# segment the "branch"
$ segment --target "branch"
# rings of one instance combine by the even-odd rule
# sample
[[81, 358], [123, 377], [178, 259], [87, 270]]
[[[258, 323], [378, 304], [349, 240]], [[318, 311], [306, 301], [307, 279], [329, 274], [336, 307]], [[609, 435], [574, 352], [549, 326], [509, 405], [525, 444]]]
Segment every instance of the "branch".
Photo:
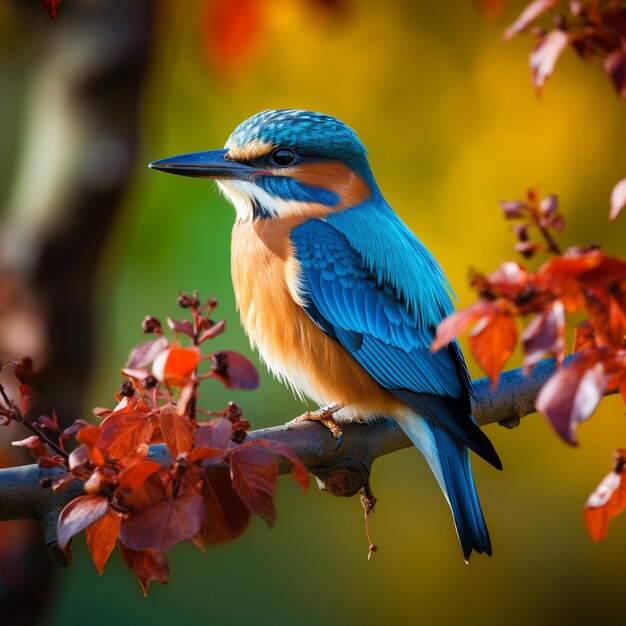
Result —
[[[376, 458], [412, 445], [392, 418], [385, 418], [368, 424], [352, 423], [342, 425], [343, 441], [339, 448], [327, 429], [314, 422], [289, 424], [253, 431], [248, 434], [249, 440], [273, 439], [287, 444], [317, 478], [320, 488], [338, 496], [351, 496], [357, 493], [369, 479], [372, 464]], [[62, 565], [67, 564], [65, 556], [56, 546], [56, 522], [61, 509], [71, 500], [82, 493], [82, 484], [77, 481], [61, 494], [41, 486], [41, 482], [62, 473], [64, 469], [46, 470], [33, 465], [0, 470], [0, 521], [23, 518], [37, 519], [42, 526], [46, 545], [54, 559]], [[555, 369], [554, 359], [548, 359], [539, 363], [529, 376], [524, 376], [521, 369], [511, 370], [502, 374], [497, 389], [492, 389], [487, 378], [474, 381], [474, 417], [480, 426], [497, 422], [509, 427], [516, 426], [521, 418], [535, 411], [534, 402], [539, 391]], [[151, 447], [150, 457], [167, 465], [171, 460], [164, 444]], [[292, 465], [282, 457], [277, 457], [279, 472], [285, 474], [291, 471]]]

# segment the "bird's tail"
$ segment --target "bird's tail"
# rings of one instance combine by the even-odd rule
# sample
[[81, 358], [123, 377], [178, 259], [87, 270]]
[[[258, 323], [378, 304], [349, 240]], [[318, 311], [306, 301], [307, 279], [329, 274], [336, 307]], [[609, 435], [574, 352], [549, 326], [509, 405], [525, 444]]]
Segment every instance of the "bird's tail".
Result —
[[398, 421], [404, 432], [425, 457], [439, 484], [451, 508], [457, 533], [465, 559], [468, 563], [472, 550], [481, 553], [492, 554], [491, 542], [479, 501], [471, 470], [468, 448], [445, 431], [427, 420], [416, 415], [411, 414]]

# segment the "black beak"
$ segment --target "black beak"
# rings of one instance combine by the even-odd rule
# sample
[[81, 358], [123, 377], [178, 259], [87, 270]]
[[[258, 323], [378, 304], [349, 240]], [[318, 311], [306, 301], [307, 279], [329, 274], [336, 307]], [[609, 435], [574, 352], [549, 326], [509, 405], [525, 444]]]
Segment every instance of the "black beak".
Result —
[[255, 168], [224, 158], [228, 150], [211, 150], [213, 151], [198, 152], [181, 155], [156, 161], [149, 164], [150, 168], [178, 175], [214, 179], [227, 179], [250, 180], [257, 171]]

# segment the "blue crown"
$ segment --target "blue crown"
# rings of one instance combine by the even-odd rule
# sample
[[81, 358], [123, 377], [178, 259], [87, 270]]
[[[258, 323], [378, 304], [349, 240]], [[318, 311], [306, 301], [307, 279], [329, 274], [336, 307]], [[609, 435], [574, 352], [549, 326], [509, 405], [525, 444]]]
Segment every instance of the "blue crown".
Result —
[[350, 165], [357, 171], [369, 171], [366, 156], [366, 150], [353, 129], [334, 117], [320, 113], [297, 109], [265, 110], [242, 122], [233, 132], [226, 145], [240, 147], [257, 140], [277, 146], [291, 147], [301, 154], [315, 155], [339, 159]]

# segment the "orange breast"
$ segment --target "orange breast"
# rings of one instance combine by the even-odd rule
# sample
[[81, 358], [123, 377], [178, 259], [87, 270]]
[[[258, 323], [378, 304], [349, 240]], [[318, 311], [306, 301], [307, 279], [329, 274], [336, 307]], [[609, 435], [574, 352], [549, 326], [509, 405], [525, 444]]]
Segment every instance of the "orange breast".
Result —
[[293, 220], [238, 221], [234, 226], [232, 241], [232, 276], [236, 299], [242, 323], [253, 347], [257, 349], [272, 372], [293, 387], [298, 393], [308, 395], [321, 405], [338, 402], [349, 406], [353, 414], [365, 417], [392, 414], [402, 409], [403, 405], [386, 391], [334, 340], [330, 338], [312, 321], [299, 303], [298, 286], [298, 269], [289, 235], [297, 221]]

